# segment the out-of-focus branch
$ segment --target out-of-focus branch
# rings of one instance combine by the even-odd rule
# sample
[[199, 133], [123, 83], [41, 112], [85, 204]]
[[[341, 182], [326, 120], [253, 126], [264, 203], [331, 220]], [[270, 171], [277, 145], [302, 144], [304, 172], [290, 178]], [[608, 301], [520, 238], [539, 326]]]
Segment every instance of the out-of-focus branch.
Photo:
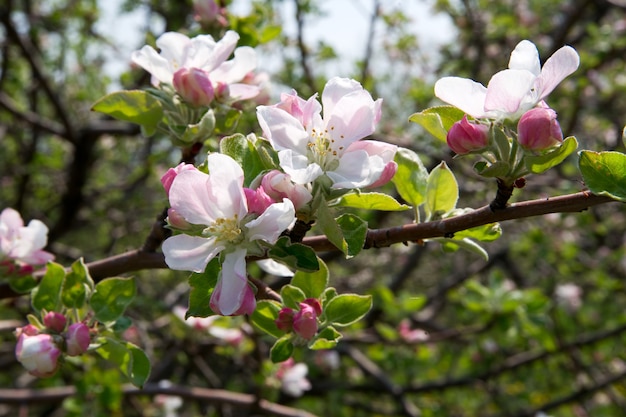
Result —
[[51, 120], [45, 119], [36, 113], [28, 110], [19, 110], [15, 105], [12, 99], [4, 93], [0, 91], [0, 107], [11, 113], [14, 117], [42, 130], [57, 136], [62, 137], [65, 135], [65, 130], [62, 125]]
[[[185, 399], [215, 404], [227, 404], [251, 411], [257, 409], [272, 416], [287, 417], [316, 417], [311, 413], [268, 401], [263, 399], [258, 400], [254, 395], [233, 392], [225, 390], [176, 386], [163, 387], [156, 384], [146, 384], [142, 389], [129, 385], [124, 385], [121, 390], [125, 396], [144, 396], [165, 395], [181, 397]], [[71, 386], [38, 389], [0, 389], [0, 404], [13, 404], [55, 402], [61, 401], [76, 394], [76, 388]]]
[[364, 84], [367, 82], [370, 77], [370, 63], [373, 51], [374, 38], [376, 22], [381, 13], [380, 0], [374, 0], [373, 5], [373, 11], [370, 20], [369, 24], [369, 28], [366, 46], [361, 75], [361, 83]]
[[297, 43], [300, 54], [301, 65], [303, 72], [305, 82], [312, 92], [316, 92], [317, 90], [313, 74], [308, 61], [308, 52], [307, 47], [304, 41], [304, 12], [302, 4], [300, 0], [294, 0], [296, 8], [297, 36]]

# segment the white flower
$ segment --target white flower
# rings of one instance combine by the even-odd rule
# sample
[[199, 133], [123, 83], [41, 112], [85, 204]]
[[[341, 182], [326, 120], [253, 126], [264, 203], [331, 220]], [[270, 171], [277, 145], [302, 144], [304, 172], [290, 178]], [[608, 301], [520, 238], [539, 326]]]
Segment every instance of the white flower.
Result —
[[43, 250], [47, 243], [47, 237], [48, 229], [44, 223], [38, 220], [31, 220], [26, 228], [20, 215], [16, 210], [9, 208], [5, 208], [0, 214], [0, 261], [3, 258], [9, 258], [27, 265], [37, 265], [44, 264], [54, 259], [52, 254]]

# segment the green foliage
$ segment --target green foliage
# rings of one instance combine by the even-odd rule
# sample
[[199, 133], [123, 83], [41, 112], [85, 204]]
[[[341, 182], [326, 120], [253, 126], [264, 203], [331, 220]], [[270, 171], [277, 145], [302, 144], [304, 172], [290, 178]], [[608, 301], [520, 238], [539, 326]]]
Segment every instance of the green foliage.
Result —
[[189, 296], [189, 308], [185, 317], [207, 317], [214, 314], [210, 307], [210, 298], [215, 287], [221, 270], [221, 266], [218, 259], [215, 258], [209, 262], [203, 273], [192, 273], [189, 278], [189, 285], [191, 289]]
[[298, 270], [311, 272], [319, 270], [319, 264], [317, 256], [313, 250], [308, 246], [298, 243], [291, 243], [289, 237], [283, 236], [272, 246], [268, 252], [269, 257], [286, 265]]
[[600, 152], [582, 151], [579, 155], [579, 165], [585, 184], [593, 194], [604, 195], [626, 203], [626, 155], [618, 152]]
[[104, 323], [113, 322], [120, 318], [128, 306], [133, 300], [136, 294], [136, 287], [134, 279], [118, 278], [108, 278], [98, 283], [92, 296], [90, 302], [97, 320]]
[[121, 342], [112, 338], [106, 338], [101, 341], [101, 345], [96, 349], [97, 353], [105, 359], [114, 363], [119, 367], [121, 371], [130, 381], [134, 385], [141, 388], [147, 380], [150, 374], [151, 368], [149, 360], [143, 351], [133, 344], [128, 342]]
[[396, 173], [392, 179], [392, 181], [401, 197], [412, 206], [417, 207], [421, 205], [425, 200], [428, 177], [428, 172], [424, 166], [419, 156], [414, 151], [404, 148], [399, 148], [394, 159], [398, 166]]
[[340, 294], [327, 301], [323, 306], [323, 312], [326, 321], [336, 326], [347, 326], [356, 322], [362, 318], [372, 308], [372, 297], [368, 295], [344, 294]]
[[374, 192], [368, 193], [349, 193], [339, 198], [337, 205], [341, 207], [347, 207], [361, 209], [388, 211], [403, 211], [408, 209], [411, 207], [400, 203], [395, 199], [387, 194]]
[[93, 104], [92, 110], [108, 115], [119, 120], [135, 123], [142, 126], [146, 135], [149, 136], [154, 134], [158, 125], [161, 121], [163, 117], [163, 110], [160, 101], [147, 91], [139, 90], [131, 91], [120, 91], [109, 94], [103, 97]]
[[415, 113], [409, 117], [409, 121], [416, 123], [422, 127], [437, 139], [445, 143], [447, 137], [447, 133], [454, 123], [461, 120], [465, 113], [453, 106], [439, 106], [435, 107], [432, 107], [420, 112]]
[[457, 181], [445, 162], [443, 162], [431, 171], [428, 177], [426, 188], [425, 208], [426, 216], [426, 220], [433, 220], [438, 218], [456, 208], [459, 193]]
[[328, 286], [329, 278], [329, 270], [325, 263], [320, 259], [318, 259], [319, 265], [319, 269], [313, 272], [297, 271], [291, 281], [291, 285], [300, 289], [304, 294], [306, 298], [319, 298]]
[[546, 154], [534, 156], [525, 156], [524, 161], [529, 171], [534, 174], [540, 174], [561, 163], [578, 148], [578, 143], [575, 137], [569, 136], [571, 137], [566, 138], [560, 146]]

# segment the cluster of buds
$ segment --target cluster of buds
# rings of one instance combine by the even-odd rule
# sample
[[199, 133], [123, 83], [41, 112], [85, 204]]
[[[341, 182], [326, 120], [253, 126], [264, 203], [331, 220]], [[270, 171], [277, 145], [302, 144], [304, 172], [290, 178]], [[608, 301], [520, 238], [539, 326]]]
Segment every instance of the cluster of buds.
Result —
[[278, 317], [275, 322], [278, 328], [283, 331], [288, 332], [292, 332], [306, 340], [311, 340], [317, 334], [318, 326], [318, 318], [322, 313], [322, 308], [320, 302], [314, 298], [308, 298], [299, 303], [300, 310], [294, 310], [288, 307], [282, 308], [279, 312]]
[[43, 318], [43, 328], [40, 329], [31, 323], [16, 330], [17, 343], [15, 351], [17, 360], [33, 375], [39, 377], [49, 377], [55, 374], [61, 365], [60, 356], [64, 353], [70, 356], [78, 356], [86, 352], [90, 343], [90, 334], [89, 329], [82, 321], [67, 326], [67, 318], [63, 314], [56, 312], [47, 312]]

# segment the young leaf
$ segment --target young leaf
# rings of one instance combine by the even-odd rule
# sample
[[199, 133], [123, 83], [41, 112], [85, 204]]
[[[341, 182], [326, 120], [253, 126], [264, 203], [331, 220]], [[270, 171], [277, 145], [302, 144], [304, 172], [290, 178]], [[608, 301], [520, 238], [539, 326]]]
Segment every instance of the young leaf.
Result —
[[462, 119], [465, 113], [457, 108], [452, 106], [439, 106], [429, 108], [421, 112], [415, 113], [408, 118], [412, 122], [417, 123], [439, 140], [445, 143], [448, 131], [454, 123]]
[[319, 265], [319, 270], [314, 272], [297, 271], [291, 281], [291, 285], [292, 285], [302, 290], [307, 298], [319, 298], [327, 287], [329, 279], [329, 272], [327, 267], [321, 259], [318, 259]]
[[347, 213], [342, 215], [336, 219], [337, 223], [341, 229], [344, 237], [344, 240], [347, 244], [347, 256], [352, 257], [358, 255], [363, 248], [368, 231], [367, 222], [355, 215]]
[[579, 167], [586, 185], [594, 194], [607, 196], [626, 203], [626, 154], [610, 151], [601, 152], [583, 151], [579, 155]]
[[29, 292], [35, 288], [40, 283], [31, 275], [26, 275], [24, 276], [19, 276], [15, 277], [13, 276], [9, 277], [9, 281], [8, 281], [10, 288], [14, 291], [19, 294], [25, 294]]
[[540, 174], [564, 161], [565, 159], [577, 149], [578, 143], [575, 137], [571, 136], [564, 140], [564, 142], [556, 149], [544, 155], [528, 155], [524, 157], [524, 162], [529, 171], [535, 174]]
[[477, 243], [471, 239], [467, 238], [457, 239], [435, 238], [430, 240], [441, 242], [442, 248], [445, 252], [454, 252], [461, 248], [478, 255], [482, 257], [486, 261], [488, 261], [489, 257], [485, 249], [483, 248]]
[[103, 97], [92, 106], [92, 110], [100, 112], [119, 120], [126, 121], [138, 124], [142, 126], [147, 136], [154, 134], [157, 126], [163, 117], [163, 110], [160, 102], [148, 92], [140, 90], [132, 90], [130, 91], [120, 91], [109, 94]]
[[130, 278], [122, 278], [116, 277], [106, 279], [98, 283], [92, 296], [90, 302], [92, 308], [95, 314], [95, 319], [103, 323], [113, 322], [122, 315], [127, 307], [132, 301], [135, 295], [136, 287], [134, 279]]
[[317, 213], [318, 217], [317, 222], [326, 236], [332, 244], [340, 250], [348, 257], [348, 244], [344, 238], [342, 230], [333, 216], [331, 211], [326, 204], [320, 204]]
[[489, 164], [484, 161], [479, 161], [474, 164], [474, 171], [478, 174], [484, 177], [489, 178], [504, 178], [508, 176], [510, 170], [510, 166], [507, 162], [499, 161]]
[[285, 306], [295, 309], [299, 309], [299, 303], [303, 301], [306, 297], [305, 293], [299, 288], [289, 284], [286, 284], [281, 290], [281, 297]]
[[273, 363], [277, 363], [282, 362], [290, 358], [294, 350], [294, 346], [291, 340], [292, 336], [293, 335], [289, 334], [278, 339], [272, 347], [270, 351], [270, 358]]
[[398, 148], [394, 160], [398, 165], [396, 173], [392, 179], [392, 181], [401, 197], [415, 208], [422, 204], [425, 198], [428, 173], [417, 154], [409, 149], [403, 148]]
[[93, 287], [93, 282], [85, 265], [82, 258], [72, 263], [70, 271], [66, 276], [63, 285], [61, 296], [62, 301], [65, 306], [69, 308], [80, 308], [84, 305], [87, 298]]
[[250, 318], [253, 324], [258, 328], [266, 333], [278, 338], [283, 337], [284, 332], [278, 329], [274, 321], [278, 318], [278, 314], [281, 308], [280, 304], [274, 301], [268, 300], [258, 300], [256, 308]]
[[210, 108], [202, 117], [198, 123], [185, 126], [184, 132], [180, 138], [181, 144], [188, 145], [195, 142], [199, 142], [211, 136], [215, 127], [215, 116], [213, 111]]
[[144, 352], [134, 344], [127, 342], [121, 342], [111, 338], [106, 338], [104, 342], [96, 350], [104, 359], [110, 361], [118, 366], [120, 370], [135, 386], [142, 387], [149, 376], [150, 372], [150, 361]]
[[369, 294], [365, 296], [353, 294], [341, 294], [331, 299], [324, 308], [324, 313], [327, 323], [338, 326], [347, 326], [359, 320], [371, 309], [372, 303], [372, 298]]
[[220, 142], [220, 152], [229, 155], [239, 163], [243, 167], [245, 181], [244, 186], [249, 186], [252, 181], [263, 171], [267, 168], [256, 148], [254, 143], [248, 138], [239, 133], [223, 138]]
[[61, 290], [65, 276], [65, 271], [62, 265], [51, 262], [47, 266], [46, 272], [39, 285], [33, 292], [31, 303], [33, 308], [38, 311], [46, 310], [49, 311], [55, 311], [60, 305]]
[[439, 216], [453, 210], [456, 206], [459, 191], [457, 182], [451, 171], [443, 161], [437, 167], [432, 170], [428, 178], [426, 196], [426, 201], [425, 208], [427, 219], [431, 220], [435, 217]]
[[350, 193], [343, 196], [339, 199], [337, 204], [338, 206], [372, 210], [389, 211], [401, 211], [409, 209], [411, 207], [400, 203], [392, 197], [383, 193], [371, 192], [373, 193]]
[[189, 307], [185, 318], [192, 316], [197, 317], [207, 317], [215, 314], [210, 307], [210, 301], [211, 295], [216, 285], [221, 268], [218, 258], [214, 258], [209, 263], [203, 273], [192, 273], [189, 278], [190, 291], [189, 298]]
[[151, 364], [149, 359], [145, 352], [134, 344], [127, 342], [126, 346], [132, 356], [131, 366], [128, 372], [128, 376], [132, 384], [140, 388], [142, 388], [149, 376], [151, 371]]
[[320, 331], [316, 337], [309, 342], [308, 346], [311, 350], [315, 350], [330, 349], [335, 347], [342, 336], [334, 327], [329, 326]]
[[287, 265], [295, 269], [310, 272], [317, 271], [319, 267], [318, 259], [315, 251], [308, 246], [298, 243], [291, 243], [288, 237], [284, 236], [279, 239], [269, 251], [268, 254], [271, 258]]

